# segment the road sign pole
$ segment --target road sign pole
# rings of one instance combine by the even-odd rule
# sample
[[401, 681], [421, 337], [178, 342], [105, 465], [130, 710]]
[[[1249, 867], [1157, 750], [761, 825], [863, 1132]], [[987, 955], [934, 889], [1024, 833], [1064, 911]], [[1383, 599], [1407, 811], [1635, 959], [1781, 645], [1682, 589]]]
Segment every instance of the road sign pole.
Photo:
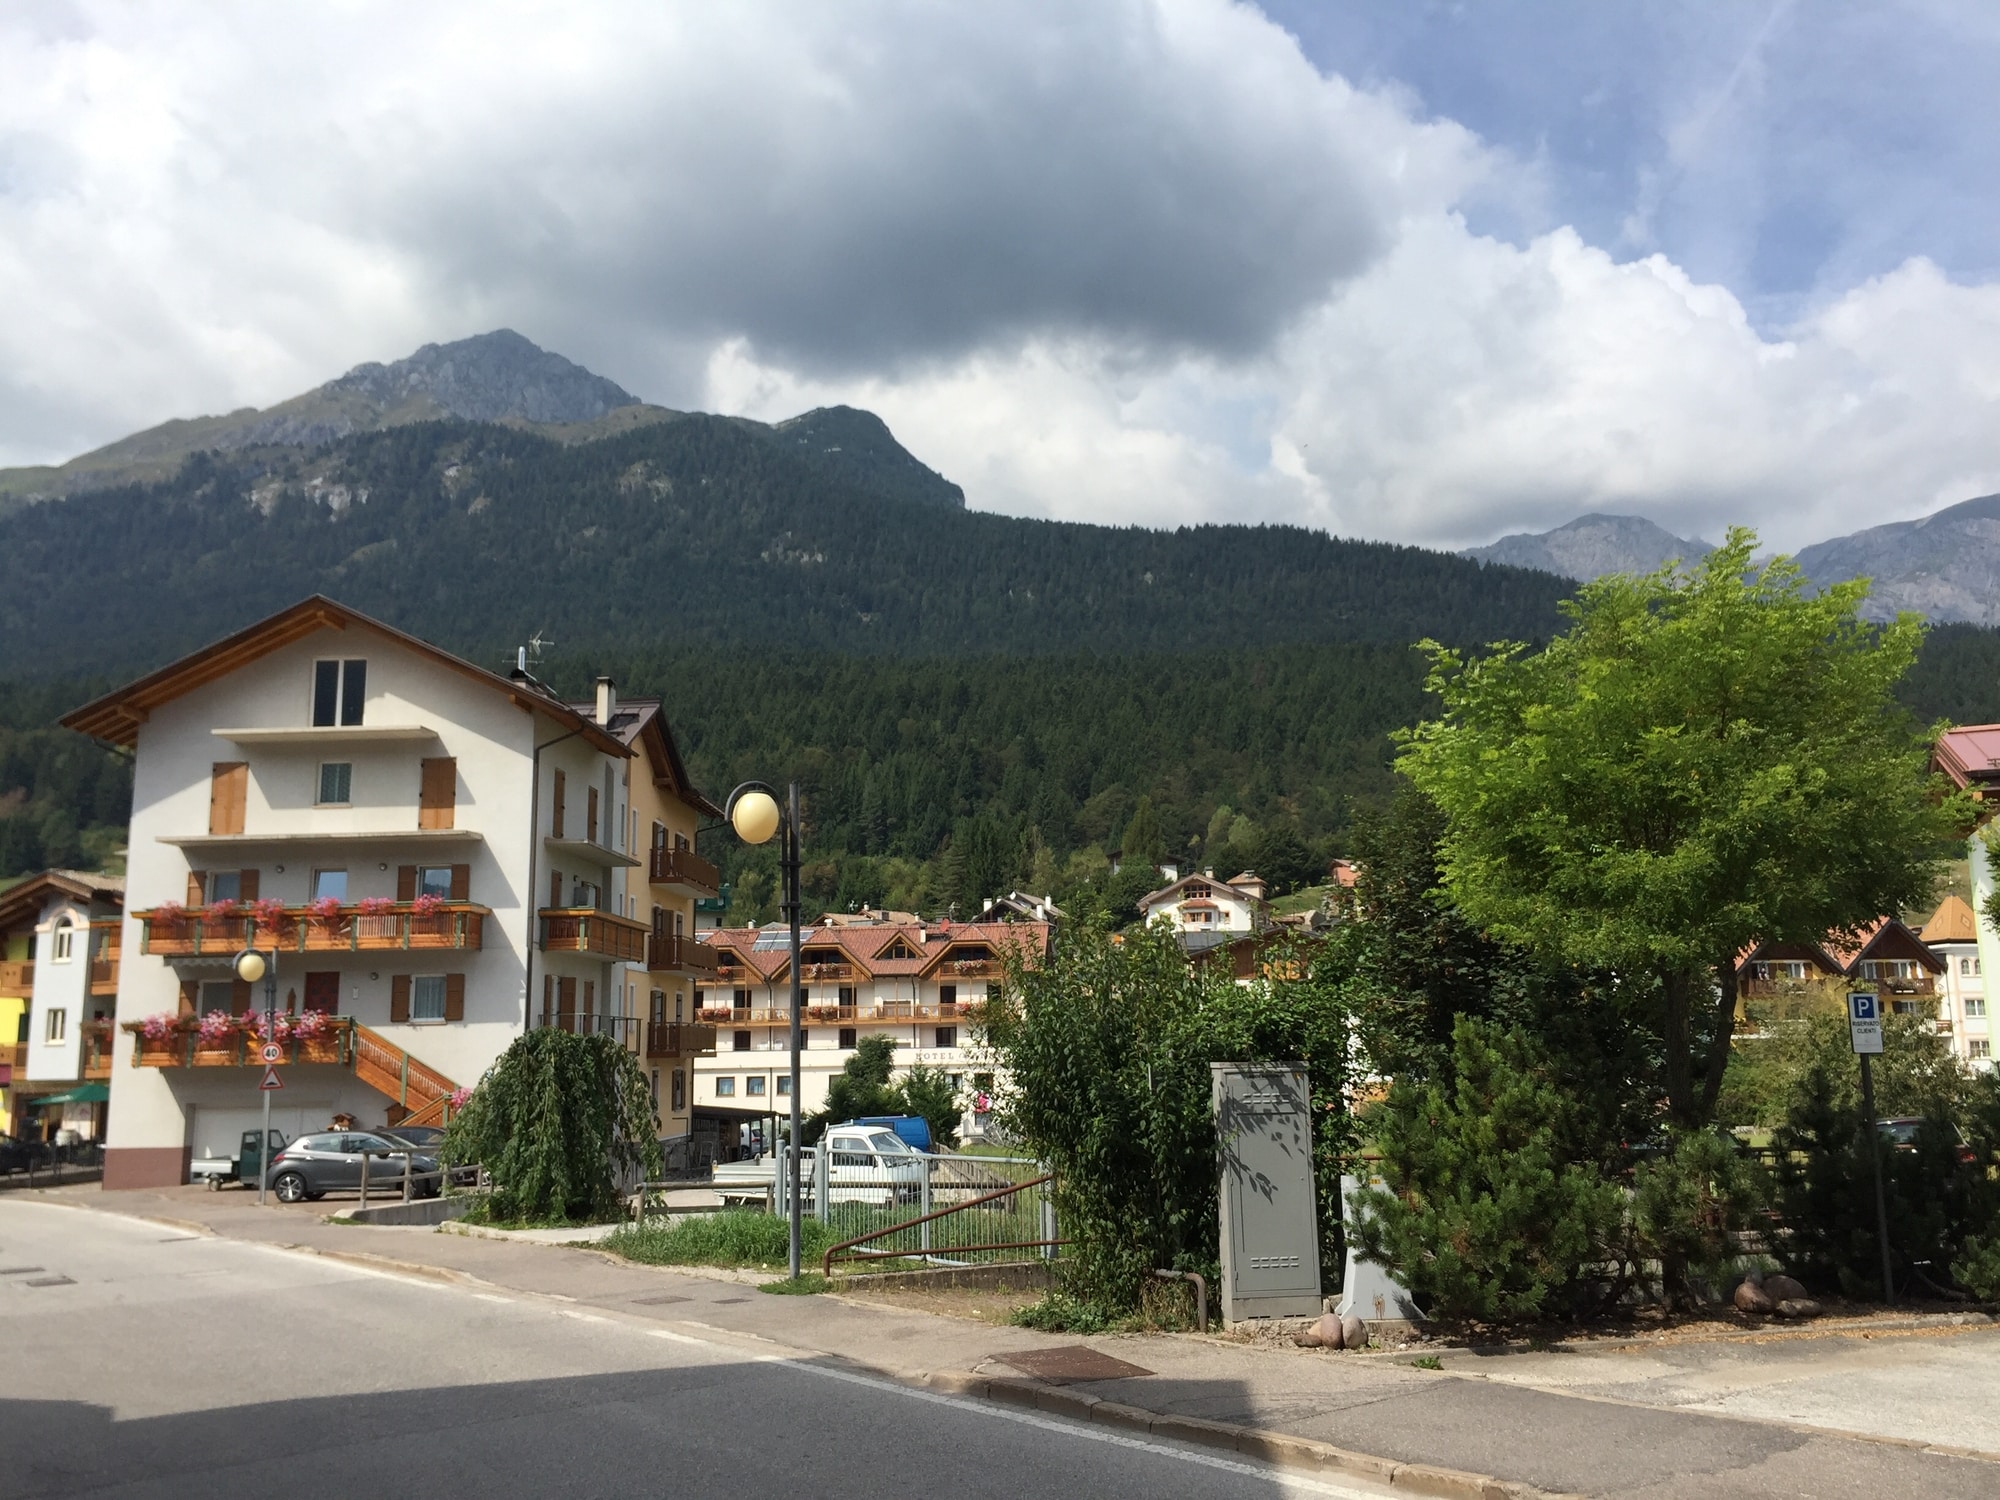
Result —
[[[258, 1206], [265, 1206], [269, 1176], [271, 1089], [260, 1086], [262, 1105], [262, 1124], [258, 1156]], [[275, 979], [276, 953], [275, 944], [270, 955], [270, 963], [266, 973], [266, 1023], [264, 1037], [267, 1044], [275, 1040], [275, 1022], [276, 988]], [[268, 1061], [265, 1069], [269, 1072]]]
[[1895, 1298], [1882, 1163], [1883, 1145], [1877, 1127], [1870, 1056], [1883, 1052], [1884, 1043], [1879, 994], [1856, 990], [1847, 994], [1851, 1046], [1859, 1059], [1865, 1138], [1870, 1155], [1877, 1223], [1884, 1303], [1894, 1304]]

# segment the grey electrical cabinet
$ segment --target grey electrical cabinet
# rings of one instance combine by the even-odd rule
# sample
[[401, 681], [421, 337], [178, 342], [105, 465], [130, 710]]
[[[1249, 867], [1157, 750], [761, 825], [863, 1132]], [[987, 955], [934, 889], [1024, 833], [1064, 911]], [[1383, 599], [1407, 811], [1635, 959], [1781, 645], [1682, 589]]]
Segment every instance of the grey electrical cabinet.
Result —
[[1211, 1064], [1220, 1167], [1221, 1300], [1226, 1323], [1252, 1318], [1315, 1315], [1322, 1311], [1317, 1214], [1312, 1158], [1309, 1077], [1300, 1063]]

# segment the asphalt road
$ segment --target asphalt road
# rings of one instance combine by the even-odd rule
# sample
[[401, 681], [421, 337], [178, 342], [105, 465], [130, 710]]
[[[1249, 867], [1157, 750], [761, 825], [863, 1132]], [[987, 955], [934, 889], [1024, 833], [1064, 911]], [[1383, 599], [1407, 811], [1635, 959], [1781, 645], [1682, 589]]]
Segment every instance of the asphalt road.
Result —
[[787, 1496], [892, 1500], [902, 1496], [1235, 1500], [1294, 1495], [1382, 1496], [1387, 1490], [1321, 1481], [1021, 1411], [934, 1395], [855, 1373], [780, 1343], [697, 1324], [639, 1320], [529, 1294], [494, 1294], [356, 1267], [275, 1247], [191, 1235], [140, 1220], [37, 1203], [0, 1201], [0, 1498], [67, 1495], [173, 1497], [461, 1496]]

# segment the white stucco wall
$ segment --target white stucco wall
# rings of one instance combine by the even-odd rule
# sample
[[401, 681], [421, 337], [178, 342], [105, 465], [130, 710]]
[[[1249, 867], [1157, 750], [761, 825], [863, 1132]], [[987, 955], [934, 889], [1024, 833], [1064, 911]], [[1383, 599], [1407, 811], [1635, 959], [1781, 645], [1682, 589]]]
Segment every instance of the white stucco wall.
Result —
[[[78, 1079], [81, 1073], [82, 1023], [91, 1018], [90, 971], [91, 928], [88, 908], [62, 903], [46, 908], [35, 928], [34, 975], [26, 1065], [26, 1080], [35, 1082]], [[72, 925], [71, 955], [65, 962], [54, 958], [56, 925], [66, 918]], [[59, 1009], [64, 1015], [64, 1034], [60, 1041], [48, 1041], [49, 1014]], [[109, 1002], [100, 1002], [100, 1008], [109, 1009]]]

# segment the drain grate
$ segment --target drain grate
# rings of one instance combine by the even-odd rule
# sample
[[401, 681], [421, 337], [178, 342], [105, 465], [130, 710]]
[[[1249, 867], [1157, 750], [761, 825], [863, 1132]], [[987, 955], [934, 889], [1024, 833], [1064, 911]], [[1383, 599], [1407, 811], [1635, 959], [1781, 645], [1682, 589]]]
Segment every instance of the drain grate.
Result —
[[30, 1287], [45, 1287], [71, 1285], [76, 1284], [72, 1279], [64, 1275], [57, 1274], [28, 1280], [24, 1284]]
[[996, 1361], [1047, 1383], [1056, 1384], [1121, 1379], [1150, 1375], [1154, 1372], [1081, 1345], [1008, 1353], [992, 1356]]
[[632, 1305], [651, 1306], [665, 1305], [689, 1301], [690, 1297], [679, 1295], [668, 1294], [641, 1297], [630, 1299]]

